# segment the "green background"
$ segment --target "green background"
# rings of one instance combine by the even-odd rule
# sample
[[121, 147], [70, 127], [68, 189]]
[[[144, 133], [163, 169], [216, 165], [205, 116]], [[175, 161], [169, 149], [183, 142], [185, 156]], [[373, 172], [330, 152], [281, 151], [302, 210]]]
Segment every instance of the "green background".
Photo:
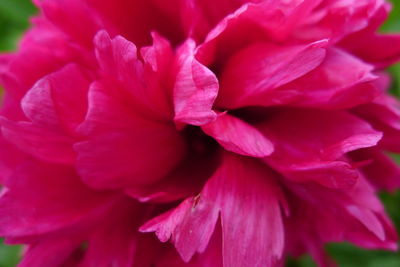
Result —
[[[13, 51], [16, 47], [16, 43], [22, 33], [29, 25], [28, 17], [35, 13], [35, 9], [29, 0], [0, 0], [0, 51]], [[383, 251], [367, 251], [356, 248], [348, 244], [332, 244], [328, 246], [328, 250], [341, 267], [400, 267], [400, 252], [395, 253]], [[388, 212], [396, 224], [400, 233], [400, 192], [393, 194], [382, 193], [381, 197], [385, 204]], [[6, 246], [0, 243], [0, 267], [14, 267], [17, 263], [21, 248], [17, 246]], [[392, 0], [394, 8], [390, 17], [386, 24], [382, 27], [382, 31], [389, 32], [400, 31], [400, 0]], [[400, 63], [390, 68], [393, 78], [392, 93], [400, 97]], [[308, 267], [315, 266], [309, 257], [304, 257], [296, 261], [290, 260], [287, 266], [294, 267]], [[398, 161], [400, 164], [400, 157], [395, 156]]]

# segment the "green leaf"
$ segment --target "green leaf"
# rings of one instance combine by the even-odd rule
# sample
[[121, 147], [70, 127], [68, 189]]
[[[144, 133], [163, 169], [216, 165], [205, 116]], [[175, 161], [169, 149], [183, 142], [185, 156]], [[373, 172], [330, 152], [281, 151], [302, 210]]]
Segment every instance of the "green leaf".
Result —
[[19, 246], [12, 246], [4, 245], [2, 240], [0, 240], [0, 267], [12, 267], [16, 266], [19, 260], [19, 256], [21, 249]]

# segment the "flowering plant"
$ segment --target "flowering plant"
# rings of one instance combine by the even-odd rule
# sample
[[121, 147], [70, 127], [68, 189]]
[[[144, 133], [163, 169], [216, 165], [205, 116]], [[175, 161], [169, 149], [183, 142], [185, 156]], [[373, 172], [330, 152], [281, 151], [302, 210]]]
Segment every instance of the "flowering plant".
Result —
[[218, 0], [165, 1], [157, 0], [36, 0], [40, 13], [33, 21], [34, 26], [25, 34], [18, 52], [0, 55], [0, 79], [5, 91], [1, 113], [0, 181], [4, 186], [0, 200], [0, 234], [11, 244], [26, 244], [20, 267], [63, 266], [165, 266], [208, 266], [212, 267], [281, 266], [287, 257], [309, 253], [321, 267], [335, 265], [323, 250], [327, 242], [348, 241], [367, 249], [397, 250], [397, 235], [376, 194], [377, 190], [394, 190], [400, 186], [400, 170], [385, 153], [400, 152], [400, 113], [398, 101], [387, 93], [390, 81], [383, 69], [400, 59], [400, 35], [376, 33], [391, 8], [384, 0]]

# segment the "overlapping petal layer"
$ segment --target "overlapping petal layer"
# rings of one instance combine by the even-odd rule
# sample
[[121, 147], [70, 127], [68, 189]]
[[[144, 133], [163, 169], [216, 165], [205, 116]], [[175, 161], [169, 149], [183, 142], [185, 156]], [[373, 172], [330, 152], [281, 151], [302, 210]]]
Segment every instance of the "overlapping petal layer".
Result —
[[5, 90], [0, 115], [0, 181], [2, 185], [0, 200], [0, 234], [11, 244], [26, 244], [21, 267], [109, 267], [185, 267], [275, 267], [284, 265], [286, 257], [310, 253], [320, 266], [335, 266], [324, 250], [325, 243], [347, 241], [368, 249], [396, 250], [396, 233], [376, 195], [377, 190], [397, 190], [400, 185], [400, 170], [387, 153], [400, 152], [400, 103], [387, 92], [390, 82], [382, 69], [400, 59], [399, 35], [376, 33], [390, 9], [384, 0], [223, 0], [219, 1], [199, 0], [134, 0], [100, 1], [88, 0], [36, 0], [40, 13], [22, 40], [18, 52], [0, 56], [0, 81]]

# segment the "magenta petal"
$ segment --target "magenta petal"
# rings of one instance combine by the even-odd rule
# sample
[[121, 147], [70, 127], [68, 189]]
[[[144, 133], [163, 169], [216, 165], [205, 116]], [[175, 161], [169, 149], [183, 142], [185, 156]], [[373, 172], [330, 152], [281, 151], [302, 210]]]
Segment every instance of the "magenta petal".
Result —
[[68, 164], [72, 164], [75, 160], [75, 153], [72, 148], [72, 145], [75, 140], [72, 137], [64, 135], [66, 134], [57, 130], [44, 128], [29, 122], [15, 122], [0, 116], [0, 122], [2, 131], [4, 138], [13, 144], [22, 151], [23, 151], [39, 159], [49, 162]]
[[15, 148], [12, 144], [6, 141], [2, 135], [0, 135], [0, 186], [11, 176], [15, 169], [24, 158], [26, 158], [26, 154], [23, 153], [19, 150]]
[[[389, 223], [382, 206], [373, 189], [362, 176], [352, 189], [346, 191], [323, 188], [312, 184], [298, 185], [291, 183], [288, 187], [292, 192], [291, 196], [294, 197], [289, 204], [297, 207], [297, 209], [293, 209], [292, 216], [288, 218], [287, 230], [291, 237], [290, 242], [297, 242], [298, 237], [306, 247], [311, 246], [317, 246], [321, 248], [327, 242], [336, 242], [349, 241], [363, 247], [373, 249], [388, 249], [392, 250], [396, 249], [396, 235], [394, 226]], [[314, 220], [314, 216], [318, 216], [318, 220]], [[307, 248], [312, 251], [312, 248]]]
[[6, 186], [0, 199], [0, 232], [2, 236], [13, 237], [35, 235], [51, 232], [73, 224], [103, 205], [107, 199], [109, 195], [105, 193], [99, 193], [90, 191], [81, 181], [72, 168], [63, 166], [46, 164], [35, 161], [29, 161], [20, 166], [13, 175], [6, 181], [5, 186]]
[[[312, 107], [326, 109], [339, 109], [351, 107], [370, 102], [380, 93], [379, 89], [375, 87], [374, 82], [378, 77], [372, 73], [374, 67], [358, 59], [350, 54], [338, 49], [332, 48], [327, 50], [326, 58], [322, 64], [306, 75], [284, 86], [281, 90], [287, 90], [300, 92], [301, 96], [293, 105], [305, 107]], [[353, 71], [347, 71], [347, 68], [351, 69]], [[345, 68], [342, 66], [348, 66]]]
[[374, 63], [377, 67], [382, 68], [386, 67], [396, 62], [400, 59], [400, 34], [385, 34], [383, 35], [373, 35], [366, 38], [360, 38], [357, 40], [358, 35], [355, 39], [351, 39], [347, 41], [351, 46], [353, 41], [359, 42], [363, 39], [362, 43], [357, 43], [359, 44], [355, 48], [351, 49], [356, 55], [362, 58], [368, 62]]
[[75, 154], [72, 148], [74, 142], [75, 130], [78, 124], [83, 121], [87, 107], [87, 93], [89, 85], [89, 81], [85, 74], [85, 70], [75, 64], [71, 64], [58, 71], [47, 76], [37, 82], [26, 94], [21, 101], [21, 107], [26, 117], [31, 121], [13, 121], [5, 118], [1, 119], [3, 135], [20, 149], [44, 161], [60, 163], [73, 163], [75, 159]]
[[192, 259], [188, 263], [184, 262], [176, 250], [172, 247], [165, 252], [162, 256], [157, 263], [157, 267], [205, 267], [203, 266], [212, 267], [223, 267], [223, 261], [221, 253], [222, 249], [222, 244], [221, 240], [222, 236], [221, 231], [221, 226], [217, 225], [207, 247], [207, 249], [202, 253], [194, 255]]
[[[281, 218], [280, 204], [282, 197], [278, 187], [273, 181], [274, 175], [262, 165], [253, 160], [242, 158], [226, 153], [222, 165], [207, 183], [201, 193], [197, 196], [186, 200], [177, 208], [155, 218], [140, 228], [145, 232], [155, 231], [160, 240], [164, 242], [171, 239], [184, 261], [189, 261], [195, 252], [202, 252], [206, 249], [220, 212], [223, 236], [223, 252], [224, 266], [269, 266], [281, 257], [283, 248], [284, 236]], [[244, 210], [246, 210], [246, 216], [237, 216]]]
[[379, 68], [384, 68], [394, 63], [400, 59], [400, 34], [383, 34], [377, 33], [380, 26], [387, 18], [391, 8], [388, 3], [384, 3], [374, 15], [367, 27], [350, 35], [341, 41], [339, 45], [357, 56]]
[[243, 1], [242, 6], [238, 7], [235, 11], [228, 14], [212, 29], [209, 32], [203, 44], [199, 45], [199, 58], [201, 58], [201, 62], [209, 64], [217, 60], [223, 61], [230, 55], [237, 51], [255, 43], [269, 41], [278, 43], [286, 41], [296, 28], [308, 17], [310, 12], [322, 1], [320, 0], [292, 1], [277, 1]]
[[200, 156], [189, 152], [181, 163], [163, 179], [157, 183], [146, 186], [136, 186], [125, 189], [125, 193], [141, 202], [147, 202], [160, 203], [171, 202], [184, 199], [195, 194], [200, 191], [206, 181], [214, 172], [219, 161], [218, 156], [214, 155], [202, 155]]
[[174, 124], [167, 124], [149, 120], [138, 115], [136, 108], [129, 100], [130, 98], [124, 94], [119, 95], [113, 91], [99, 83], [94, 83], [89, 90], [89, 110], [85, 121], [79, 126], [79, 131], [85, 139], [74, 146], [77, 153], [77, 171], [87, 183], [96, 188], [112, 189], [140, 185], [148, 185], [163, 178], [178, 165], [184, 154], [185, 144], [181, 135], [175, 129]]
[[375, 186], [379, 190], [384, 190], [393, 191], [400, 188], [400, 166], [392, 159], [387, 155], [378, 149], [374, 148], [370, 148], [352, 152], [350, 155], [352, 159], [357, 161], [366, 162], [365, 165], [360, 168], [365, 176], [371, 184]]
[[150, 262], [156, 261], [154, 257], [157, 252], [156, 238], [152, 236], [146, 236], [138, 232], [138, 227], [142, 222], [143, 218], [148, 211], [146, 206], [140, 206], [137, 202], [125, 198], [121, 198], [122, 201], [116, 202], [113, 206], [102, 219], [92, 226], [93, 231], [87, 241], [87, 249], [80, 266], [116, 266], [120, 267], [145, 266], [150, 266]]
[[92, 39], [97, 31], [103, 26], [96, 14], [96, 13], [91, 10], [85, 1], [71, 0], [59, 0], [53, 1], [45, 0], [39, 3], [46, 16], [51, 22], [74, 39], [74, 41], [86, 46], [91, 47], [92, 45]]
[[189, 40], [178, 50], [177, 69], [177, 73], [174, 91], [175, 121], [178, 122], [196, 125], [204, 125], [216, 119], [216, 114], [212, 109], [214, 101], [218, 93], [218, 89], [219, 87], [217, 78], [213, 72], [199, 62], [195, 57], [195, 44], [193, 40]]
[[168, 73], [170, 66], [167, 64], [173, 64], [172, 50], [167, 41], [154, 33], [154, 42], [152, 46], [142, 48], [142, 55], [145, 61], [144, 64], [138, 58], [136, 45], [120, 36], [111, 39], [106, 31], [101, 31], [95, 36], [96, 57], [100, 67], [102, 82], [117, 91], [120, 90], [125, 92], [136, 109], [143, 116], [149, 117], [153, 119], [169, 121], [173, 118], [173, 109], [171, 104], [172, 96], [172, 86], [168, 82]]
[[79, 240], [69, 237], [70, 238], [56, 239], [48, 238], [37, 244], [30, 245], [24, 253], [24, 257], [22, 261], [17, 265], [20, 267], [45, 267], [64, 266], [73, 252], [80, 244]]
[[395, 152], [400, 153], [400, 102], [395, 98], [391, 96], [387, 95], [383, 95], [378, 97], [372, 102], [365, 105], [362, 105], [354, 109], [355, 113], [361, 117], [369, 122], [374, 128], [383, 132], [383, 138], [379, 144], [382, 148], [386, 150]]
[[348, 113], [341, 111], [329, 111], [299, 110], [295, 109], [290, 111], [277, 112], [271, 119], [262, 123], [262, 132], [266, 134], [271, 139], [275, 146], [275, 152], [264, 160], [278, 170], [287, 175], [288, 178], [298, 181], [302, 180], [307, 181], [313, 180], [324, 185], [335, 188], [348, 188], [356, 182], [358, 174], [349, 163], [341, 161], [341, 157], [346, 153], [362, 148], [375, 146], [383, 134], [375, 130], [366, 122]]
[[202, 126], [203, 131], [215, 139], [222, 146], [227, 150], [233, 152], [246, 156], [263, 157], [270, 155], [274, 151], [273, 144], [266, 137], [255, 128], [239, 119], [225, 113], [226, 114], [220, 114], [215, 121]]
[[78, 54], [79, 49], [71, 44], [63, 33], [59, 31], [56, 27], [42, 17], [37, 17], [32, 22], [34, 25], [21, 41], [21, 49], [19, 53], [11, 55], [6, 66], [2, 66], [0, 73], [0, 79], [2, 84], [8, 93], [18, 100], [40, 79], [49, 74], [60, 69], [66, 64], [73, 62], [79, 62], [86, 61], [86, 55]]
[[47, 76], [34, 85], [27, 93], [21, 101], [22, 108], [26, 116], [34, 123], [42, 127], [64, 129], [75, 135], [75, 129], [83, 120], [87, 111], [87, 93], [89, 88], [90, 80], [85, 74], [85, 70], [77, 65], [72, 64], [65, 67], [59, 71]]
[[248, 105], [268, 105], [273, 97], [273, 90], [294, 80], [306, 74], [317, 67], [323, 60], [325, 56], [325, 47], [328, 41], [319, 41], [308, 45], [288, 46], [277, 46], [271, 43], [257, 44], [249, 47], [237, 53], [228, 63], [222, 75], [221, 88], [217, 101], [218, 105], [229, 108], [236, 108]]

